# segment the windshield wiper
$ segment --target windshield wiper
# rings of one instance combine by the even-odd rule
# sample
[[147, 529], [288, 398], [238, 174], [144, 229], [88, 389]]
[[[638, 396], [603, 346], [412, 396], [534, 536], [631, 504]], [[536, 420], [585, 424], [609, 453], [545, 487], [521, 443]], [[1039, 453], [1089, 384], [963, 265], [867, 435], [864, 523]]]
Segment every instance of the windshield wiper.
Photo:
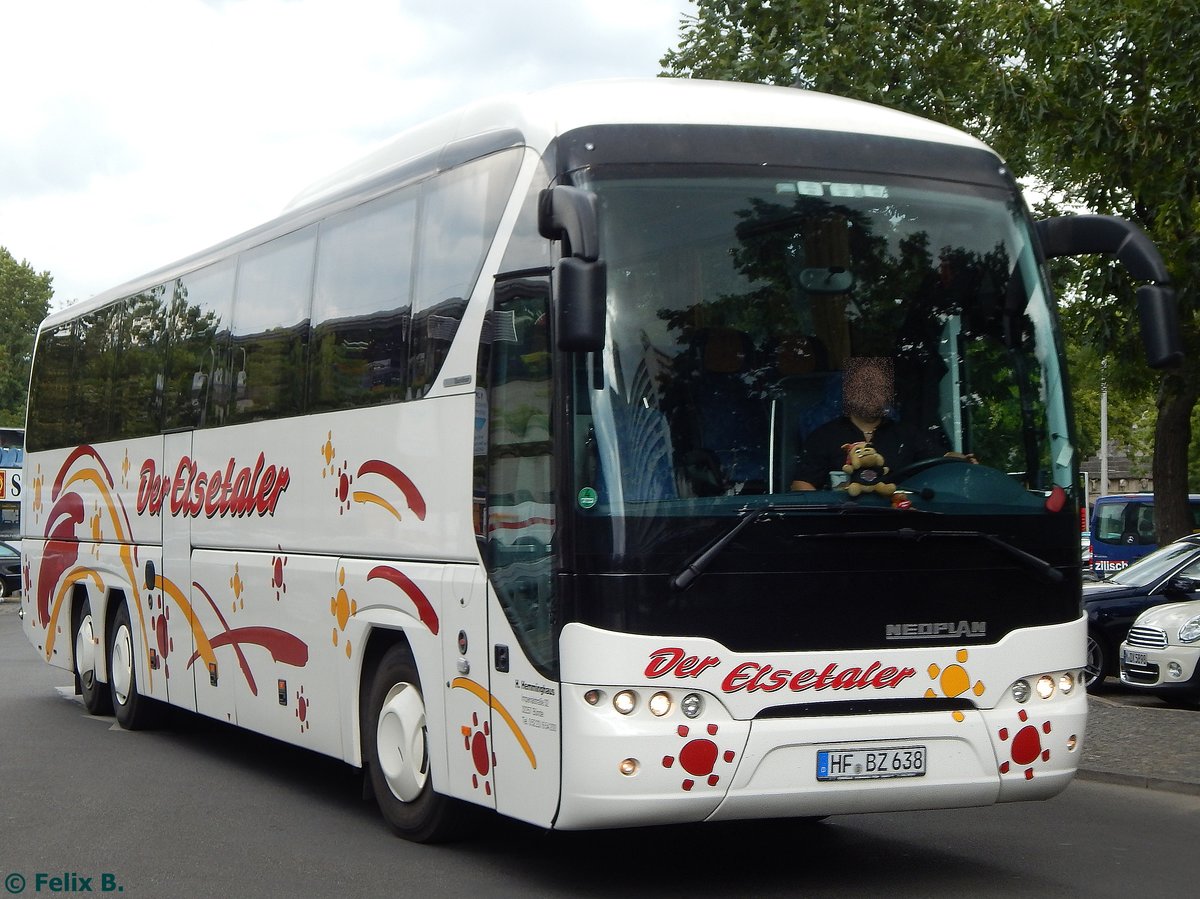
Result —
[[929, 537], [942, 538], [958, 538], [981, 539], [995, 546], [1030, 569], [1055, 583], [1063, 581], [1063, 574], [1050, 563], [994, 535], [979, 531], [954, 531], [942, 530], [920, 531], [910, 528], [901, 528], [893, 531], [878, 531], [848, 532], [839, 534], [808, 535], [811, 536], [862, 538], [889, 538], [918, 541]]
[[[779, 504], [767, 503], [752, 510], [743, 510], [740, 519], [731, 529], [711, 544], [686, 565], [684, 569], [672, 579], [671, 586], [676, 589], [685, 589], [701, 574], [705, 571], [716, 557], [743, 529], [756, 521], [768, 512], [792, 512], [809, 513], [814, 512], [844, 514], [871, 514], [879, 512], [897, 512], [890, 507], [861, 506], [855, 502], [849, 501], [835, 504], [801, 504], [797, 503]], [[908, 509], [903, 514], [936, 514], [925, 510], [916, 510]]]
[[769, 503], [744, 512], [735, 525], [704, 550], [679, 573], [671, 580], [671, 586], [676, 589], [685, 589], [705, 570], [722, 550], [745, 528], [756, 521], [765, 513], [773, 508]]

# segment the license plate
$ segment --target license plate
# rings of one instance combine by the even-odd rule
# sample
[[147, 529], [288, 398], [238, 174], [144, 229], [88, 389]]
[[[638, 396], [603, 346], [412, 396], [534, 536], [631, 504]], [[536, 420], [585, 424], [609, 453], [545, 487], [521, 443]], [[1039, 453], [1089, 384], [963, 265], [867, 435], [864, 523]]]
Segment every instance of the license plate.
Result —
[[1124, 655], [1124, 660], [1126, 664], [1144, 666], [1148, 666], [1147, 654], [1144, 652], [1125, 650]]
[[817, 781], [823, 781], [909, 777], [917, 777], [926, 775], [927, 754], [925, 746], [898, 746], [896, 747], [833, 749], [822, 749], [817, 751]]

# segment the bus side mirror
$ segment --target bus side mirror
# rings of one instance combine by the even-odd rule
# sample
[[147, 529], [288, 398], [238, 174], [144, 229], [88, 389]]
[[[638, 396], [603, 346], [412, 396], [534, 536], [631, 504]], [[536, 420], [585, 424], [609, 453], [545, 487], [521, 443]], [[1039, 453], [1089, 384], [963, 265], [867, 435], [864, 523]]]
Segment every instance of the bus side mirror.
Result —
[[597, 352], [603, 349], [605, 340], [606, 296], [606, 265], [601, 261], [588, 262], [572, 257], [561, 259], [555, 266], [553, 282], [557, 313], [557, 343], [563, 350], [583, 352]]
[[1142, 337], [1148, 365], [1156, 369], [1176, 366], [1182, 362], [1184, 355], [1180, 335], [1178, 311], [1173, 288], [1154, 285], [1143, 285], [1137, 289], [1138, 310]]
[[605, 263], [599, 259], [599, 231], [597, 199], [595, 193], [567, 185], [558, 185], [541, 192], [539, 196], [539, 233], [547, 239], [564, 241], [563, 257], [555, 265], [553, 284], [556, 318], [556, 341], [562, 350], [596, 353], [604, 347], [607, 291]]
[[1168, 270], [1157, 248], [1141, 229], [1131, 222], [1117, 217], [1097, 215], [1074, 215], [1049, 218], [1035, 223], [1045, 258], [1093, 254], [1114, 255], [1134, 280], [1153, 282], [1137, 289], [1139, 321], [1148, 365], [1153, 368], [1164, 368], [1179, 364], [1183, 358], [1178, 312]]

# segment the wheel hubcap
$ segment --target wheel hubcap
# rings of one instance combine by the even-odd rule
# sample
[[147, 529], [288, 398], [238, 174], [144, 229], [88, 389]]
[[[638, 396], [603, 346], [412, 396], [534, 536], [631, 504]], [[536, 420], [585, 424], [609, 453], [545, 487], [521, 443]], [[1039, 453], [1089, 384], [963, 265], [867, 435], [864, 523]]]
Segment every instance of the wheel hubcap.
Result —
[[114, 639], [112, 651], [112, 684], [115, 698], [119, 704], [124, 705], [128, 700], [133, 679], [131, 634], [127, 626], [123, 625], [117, 631]]
[[76, 671], [85, 689], [91, 689], [95, 682], [96, 656], [92, 615], [86, 614], [80, 623], [75, 642], [75, 661]]
[[1089, 636], [1087, 640], [1087, 652], [1085, 674], [1086, 680], [1085, 687], [1089, 687], [1098, 680], [1101, 673], [1102, 657], [1102, 652], [1096, 640]]
[[385, 779], [396, 798], [404, 802], [411, 802], [419, 797], [428, 779], [428, 752], [426, 734], [426, 720], [423, 701], [418, 690], [412, 684], [398, 684], [389, 691], [383, 703], [378, 720], [376, 740], [376, 754]]

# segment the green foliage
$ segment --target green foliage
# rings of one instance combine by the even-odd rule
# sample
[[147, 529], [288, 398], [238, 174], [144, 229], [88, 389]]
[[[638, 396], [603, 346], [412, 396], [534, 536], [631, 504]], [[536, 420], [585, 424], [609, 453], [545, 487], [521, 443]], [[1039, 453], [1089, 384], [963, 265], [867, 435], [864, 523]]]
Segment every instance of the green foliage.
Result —
[[[1095, 347], [1078, 342], [1068, 342], [1067, 351], [1080, 454], [1084, 459], [1096, 456], [1100, 449], [1102, 377], [1107, 383], [1107, 427], [1110, 444], [1130, 458], [1136, 476], [1150, 475], [1149, 461], [1153, 451], [1156, 388], [1153, 379], [1147, 378], [1144, 366], [1138, 365], [1119, 366], [1110, 358], [1105, 365]], [[1065, 327], [1070, 328], [1070, 315], [1064, 318]]]
[[18, 263], [5, 247], [0, 246], [0, 322], [4, 323], [0, 330], [0, 425], [23, 427], [31, 357], [37, 326], [48, 312], [52, 293], [52, 278], [48, 272], [35, 273], [26, 260]]
[[[764, 83], [807, 88], [878, 103], [956, 125], [972, 120], [971, 109], [964, 105], [968, 85], [977, 82], [989, 60], [980, 51], [969, 21], [960, 16], [959, 3], [942, 0], [876, 0], [872, 2], [838, 3], [825, 0], [745, 0], [696, 0], [697, 16], [685, 20], [679, 50], [668, 52], [660, 62], [674, 76]], [[949, 72], [960, 82], [957, 87], [948, 83]]]
[[[1148, 0], [861, 0], [852, 4], [817, 0], [696, 0], [697, 16], [683, 19], [679, 48], [663, 56], [664, 74], [800, 86], [879, 103], [967, 129], [995, 147], [1019, 176], [1029, 179], [1065, 207], [1127, 217], [1139, 224], [1159, 246], [1177, 286], [1185, 345], [1191, 359], [1200, 349], [1200, 305], [1194, 285], [1200, 278], [1200, 115], [1200, 17], [1196, 2], [1158, 3]], [[1089, 419], [1098, 389], [1087, 386], [1102, 357], [1110, 361], [1110, 394], [1134, 403], [1128, 412], [1117, 410], [1117, 440], [1135, 445], [1153, 427], [1154, 476], [1159, 497], [1170, 499], [1165, 528], [1179, 532], [1185, 523], [1190, 422], [1200, 390], [1200, 366], [1189, 365], [1160, 377], [1144, 369], [1130, 284], [1110, 265], [1055, 265], [1078, 390], [1075, 397], [1086, 446], [1096, 449]]]

